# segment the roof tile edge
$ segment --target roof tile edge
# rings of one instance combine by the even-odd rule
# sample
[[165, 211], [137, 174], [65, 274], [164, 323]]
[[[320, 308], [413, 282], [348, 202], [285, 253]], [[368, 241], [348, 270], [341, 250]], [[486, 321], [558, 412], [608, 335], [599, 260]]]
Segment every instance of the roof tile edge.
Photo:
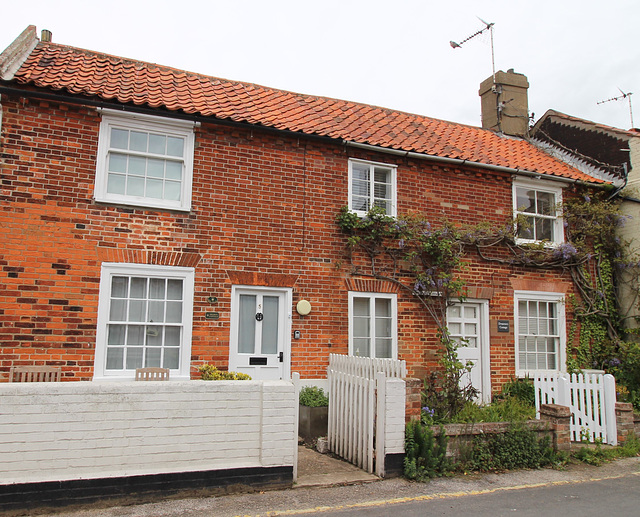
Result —
[[11, 80], [38, 43], [37, 30], [34, 25], [29, 25], [0, 55], [0, 79], [7, 81]]

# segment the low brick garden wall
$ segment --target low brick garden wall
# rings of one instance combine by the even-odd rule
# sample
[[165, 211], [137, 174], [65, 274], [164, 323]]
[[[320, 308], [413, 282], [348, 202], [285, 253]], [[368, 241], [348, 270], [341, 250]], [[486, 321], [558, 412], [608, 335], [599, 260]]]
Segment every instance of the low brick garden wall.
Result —
[[[568, 407], [551, 404], [541, 406], [541, 419], [525, 421], [522, 426], [534, 431], [539, 439], [548, 435], [555, 449], [567, 451], [571, 449], [570, 432], [570, 412]], [[455, 458], [465, 447], [470, 445], [475, 436], [506, 433], [514, 425], [508, 422], [492, 422], [488, 423], [448, 424], [442, 427], [448, 438], [448, 454]], [[441, 426], [433, 426], [432, 430], [436, 436], [441, 432]]]

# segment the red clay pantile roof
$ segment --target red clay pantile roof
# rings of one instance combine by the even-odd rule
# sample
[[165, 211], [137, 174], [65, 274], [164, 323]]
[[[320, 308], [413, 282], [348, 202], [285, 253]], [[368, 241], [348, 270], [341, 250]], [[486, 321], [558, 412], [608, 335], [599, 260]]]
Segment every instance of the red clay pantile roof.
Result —
[[22, 84], [141, 106], [160, 108], [208, 117], [218, 118], [395, 149], [518, 169], [590, 182], [601, 182], [555, 159], [526, 140], [502, 136], [488, 130], [349, 101], [299, 94], [246, 83], [236, 82], [52, 43], [39, 42], [13, 77], [13, 81]]

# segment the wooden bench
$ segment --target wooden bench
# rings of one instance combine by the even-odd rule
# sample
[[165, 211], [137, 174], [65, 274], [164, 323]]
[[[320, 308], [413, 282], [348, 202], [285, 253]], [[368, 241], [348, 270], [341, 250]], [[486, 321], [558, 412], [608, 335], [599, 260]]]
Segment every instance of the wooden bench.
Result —
[[14, 366], [10, 368], [9, 377], [9, 382], [59, 382], [61, 379], [61, 367], [45, 366]]
[[169, 379], [170, 370], [168, 368], [150, 367], [144, 368], [137, 368], [135, 374], [135, 381], [168, 381]]

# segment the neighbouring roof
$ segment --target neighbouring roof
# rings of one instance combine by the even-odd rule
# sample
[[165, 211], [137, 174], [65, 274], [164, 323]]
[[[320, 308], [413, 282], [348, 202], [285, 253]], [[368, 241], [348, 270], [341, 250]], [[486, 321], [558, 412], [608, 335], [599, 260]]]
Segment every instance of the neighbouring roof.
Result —
[[[22, 85], [63, 92], [77, 96], [161, 109], [303, 133], [400, 150], [528, 171], [575, 180], [600, 183], [600, 181], [556, 159], [526, 140], [503, 136], [489, 130], [355, 102], [295, 93], [248, 83], [227, 80], [54, 43], [37, 41], [35, 27], [31, 25], [21, 36], [25, 41], [22, 55], [9, 47], [0, 57], [0, 71], [15, 68], [3, 76], [3, 80]], [[18, 64], [6, 63], [18, 60]]]
[[640, 138], [638, 130], [623, 130], [565, 114], [554, 110], [548, 110], [535, 125], [531, 132], [531, 137], [536, 144], [544, 146], [551, 152], [571, 165], [588, 174], [618, 183], [624, 182], [626, 171], [631, 169], [629, 142], [632, 138]]

